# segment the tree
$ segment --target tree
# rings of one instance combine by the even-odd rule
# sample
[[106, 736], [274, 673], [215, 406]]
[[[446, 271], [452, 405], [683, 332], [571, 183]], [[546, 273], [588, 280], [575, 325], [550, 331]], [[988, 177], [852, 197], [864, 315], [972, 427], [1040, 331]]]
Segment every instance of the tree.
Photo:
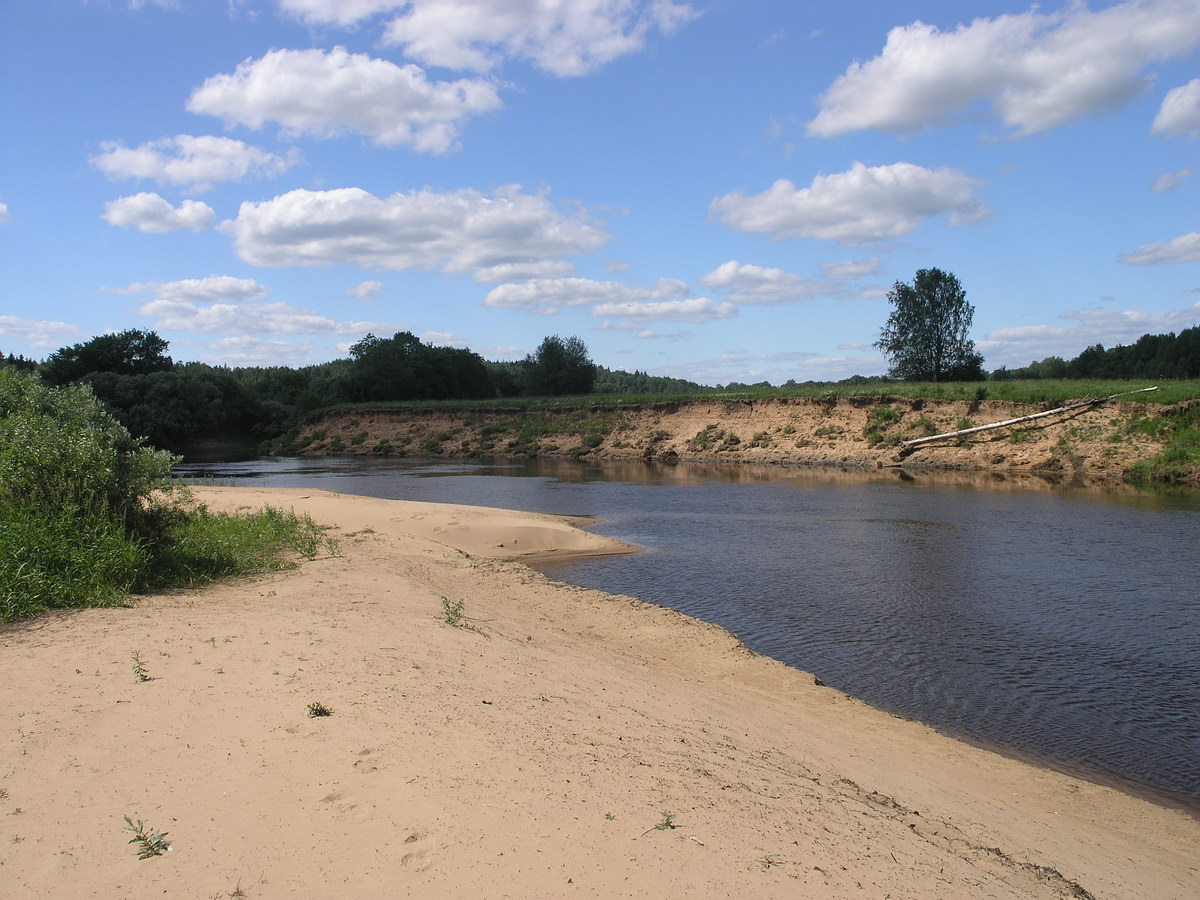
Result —
[[592, 391], [597, 369], [589, 357], [587, 346], [580, 338], [573, 336], [564, 340], [555, 334], [544, 339], [533, 356], [526, 358], [529, 365], [531, 394], [538, 395], [588, 394]]
[[983, 359], [968, 336], [975, 308], [965, 300], [965, 292], [954, 275], [935, 268], [918, 270], [911, 285], [897, 281], [887, 295], [893, 309], [875, 345], [890, 359], [890, 376], [910, 381], [982, 380], [985, 376], [982, 367]]
[[122, 332], [100, 335], [82, 343], [60, 349], [48, 357], [39, 370], [43, 379], [53, 385], [62, 385], [79, 381], [91, 373], [104, 372], [122, 375], [143, 375], [173, 369], [173, 360], [164, 354], [169, 344], [155, 332], [130, 329]]

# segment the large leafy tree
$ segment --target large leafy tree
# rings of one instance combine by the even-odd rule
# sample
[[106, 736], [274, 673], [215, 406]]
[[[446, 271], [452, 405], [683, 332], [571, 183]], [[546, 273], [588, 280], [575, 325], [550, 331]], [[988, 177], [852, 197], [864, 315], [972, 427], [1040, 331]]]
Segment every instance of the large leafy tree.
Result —
[[980, 380], [985, 377], [982, 367], [983, 359], [968, 336], [975, 308], [967, 302], [965, 291], [955, 275], [934, 268], [918, 270], [911, 284], [896, 282], [887, 295], [893, 308], [875, 344], [890, 360], [889, 376], [910, 381], [959, 381]]
[[91, 373], [110, 373], [118, 375], [142, 375], [172, 370], [174, 363], [166, 353], [169, 344], [155, 332], [130, 329], [122, 332], [100, 335], [84, 342], [60, 349], [48, 357], [39, 369], [42, 379], [53, 385], [62, 385], [78, 381]]
[[586, 394], [592, 391], [596, 376], [596, 367], [590, 358], [586, 344], [579, 338], [574, 336], [564, 339], [556, 335], [545, 337], [535, 354], [526, 359], [530, 382], [530, 392], [535, 395], [553, 395]]

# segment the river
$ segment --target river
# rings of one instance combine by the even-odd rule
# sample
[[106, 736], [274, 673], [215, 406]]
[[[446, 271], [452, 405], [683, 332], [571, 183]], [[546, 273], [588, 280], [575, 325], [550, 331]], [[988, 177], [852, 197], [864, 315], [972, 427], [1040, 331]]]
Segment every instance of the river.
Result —
[[726, 627], [756, 651], [818, 675], [825, 683], [882, 708], [978, 744], [1200, 812], [1200, 496], [1035, 487], [944, 476], [919, 477], [709, 464], [585, 463], [557, 460], [274, 459], [180, 466], [182, 477], [321, 488], [376, 497], [471, 504], [597, 518], [595, 531], [643, 546], [647, 552], [541, 567], [557, 580], [641, 598]]

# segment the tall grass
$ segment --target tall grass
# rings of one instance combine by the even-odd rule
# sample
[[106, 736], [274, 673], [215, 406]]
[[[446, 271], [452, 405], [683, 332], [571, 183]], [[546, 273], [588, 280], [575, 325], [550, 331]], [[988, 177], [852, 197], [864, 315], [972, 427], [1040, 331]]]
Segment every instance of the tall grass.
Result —
[[86, 387], [49, 388], [31, 373], [0, 369], [0, 621], [31, 616], [49, 609], [122, 604], [131, 591], [195, 584], [218, 577], [288, 565], [293, 554], [313, 555], [326, 544], [319, 528], [310, 520], [268, 508], [247, 518], [214, 514], [190, 501], [185, 489], [169, 479], [174, 456], [144, 446], [110, 416]]

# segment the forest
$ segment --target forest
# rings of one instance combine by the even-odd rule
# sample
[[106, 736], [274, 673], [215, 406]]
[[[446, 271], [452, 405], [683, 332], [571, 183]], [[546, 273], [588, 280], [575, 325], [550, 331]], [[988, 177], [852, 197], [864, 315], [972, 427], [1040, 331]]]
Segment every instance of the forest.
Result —
[[[706, 386], [685, 380], [605, 368], [594, 363], [584, 342], [577, 337], [546, 336], [535, 352], [518, 361], [488, 361], [469, 349], [433, 346], [404, 331], [385, 339], [369, 334], [350, 348], [348, 357], [306, 367], [220, 367], [198, 362], [175, 362], [168, 354], [168, 342], [152, 331], [130, 330], [102, 335], [56, 351], [40, 362], [11, 354], [0, 357], [0, 366], [36, 371], [50, 385], [86, 384], [121, 423], [152, 446], [177, 451], [206, 439], [267, 441], [294, 428], [312, 411], [340, 404], [578, 396], [689, 395], [775, 387], [767, 383]], [[1052, 356], [1017, 369], [997, 368], [986, 376], [992, 382], [1046, 379], [1200, 379], [1200, 325], [1174, 334], [1144, 335], [1131, 345], [1089, 347], [1071, 361]], [[875, 389], [894, 380], [884, 376], [853, 376], [837, 384]], [[801, 386], [791, 380], [778, 389], [783, 392]]]

